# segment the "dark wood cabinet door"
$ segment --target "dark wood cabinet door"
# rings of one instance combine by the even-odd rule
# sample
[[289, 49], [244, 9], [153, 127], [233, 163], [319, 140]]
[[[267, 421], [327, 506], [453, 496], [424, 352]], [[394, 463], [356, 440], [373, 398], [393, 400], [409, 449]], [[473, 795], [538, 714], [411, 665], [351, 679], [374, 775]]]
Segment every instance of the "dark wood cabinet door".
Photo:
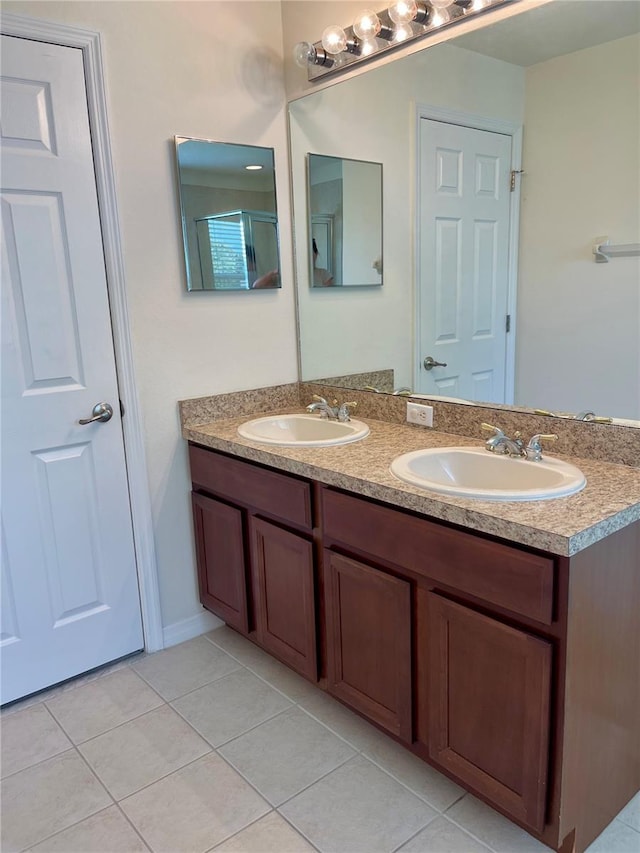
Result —
[[192, 499], [199, 587], [201, 603], [231, 626], [244, 633], [248, 633], [247, 583], [242, 516], [241, 511], [211, 498], [192, 492]]
[[427, 683], [428, 745], [431, 758], [516, 818], [539, 832], [544, 826], [549, 753], [549, 709], [551, 682], [552, 647], [550, 643], [504, 624], [428, 591], [419, 590], [418, 608], [427, 607], [428, 667]]
[[325, 549], [325, 562], [327, 601], [327, 660], [328, 690], [339, 698], [394, 734], [410, 743], [412, 734], [411, 699], [411, 600], [410, 583]]
[[253, 557], [252, 561], [257, 641], [264, 647], [307, 678], [317, 682], [317, 655], [313, 550], [311, 542], [298, 535], [284, 530], [259, 518], [251, 518]]

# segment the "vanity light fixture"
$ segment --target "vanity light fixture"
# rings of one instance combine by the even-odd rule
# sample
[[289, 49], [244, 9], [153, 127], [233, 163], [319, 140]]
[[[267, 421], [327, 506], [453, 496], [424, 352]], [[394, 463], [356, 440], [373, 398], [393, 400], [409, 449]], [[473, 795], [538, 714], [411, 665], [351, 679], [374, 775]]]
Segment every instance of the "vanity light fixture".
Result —
[[366, 60], [409, 42], [429, 36], [435, 31], [518, 0], [417, 0], [416, 0], [395, 0], [387, 9], [377, 12], [366, 9], [356, 16], [352, 26], [345, 29], [336, 25], [328, 26], [322, 34], [321, 42], [299, 42], [294, 49], [294, 60], [299, 67], [307, 68], [308, 78], [311, 81], [342, 70], [356, 63]]

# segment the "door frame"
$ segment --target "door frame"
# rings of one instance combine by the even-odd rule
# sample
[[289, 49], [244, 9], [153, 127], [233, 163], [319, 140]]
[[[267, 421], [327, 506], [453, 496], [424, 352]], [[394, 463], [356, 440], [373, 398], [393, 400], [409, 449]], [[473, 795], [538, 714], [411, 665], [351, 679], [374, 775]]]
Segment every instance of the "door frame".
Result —
[[[522, 170], [523, 125], [508, 121], [466, 112], [425, 104], [415, 104], [415, 133], [414, 142], [416, 183], [414, 187], [415, 217], [415, 235], [420, 234], [420, 189], [422, 181], [422, 167], [420, 154], [421, 120], [426, 119], [507, 135], [512, 138], [511, 170]], [[510, 330], [506, 337], [505, 363], [505, 404], [513, 405], [515, 393], [515, 352], [517, 329], [517, 296], [519, 232], [521, 181], [517, 180], [511, 194], [509, 216], [509, 250], [507, 296], [507, 312], [510, 316]], [[419, 242], [416, 235], [414, 250], [415, 278], [414, 361], [414, 387], [419, 387], [420, 361], [420, 326], [421, 294], [419, 285], [421, 278]]]
[[122, 419], [126, 468], [145, 648], [148, 653], [164, 648], [153, 524], [140, 408], [135, 380], [129, 316], [126, 295], [126, 282], [110, 139], [100, 33], [68, 25], [10, 13], [3, 13], [0, 28], [3, 34], [82, 50], [87, 100], [98, 200], [119, 394], [126, 414]]

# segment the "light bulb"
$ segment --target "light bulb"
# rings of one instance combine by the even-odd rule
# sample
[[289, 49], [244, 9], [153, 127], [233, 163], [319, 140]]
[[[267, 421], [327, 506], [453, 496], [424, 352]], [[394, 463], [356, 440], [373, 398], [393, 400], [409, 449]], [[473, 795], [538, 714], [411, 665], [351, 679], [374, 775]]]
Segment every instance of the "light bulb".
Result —
[[293, 55], [294, 61], [299, 67], [306, 68], [311, 60], [312, 61], [315, 55], [315, 49], [311, 43], [302, 41], [294, 46]]
[[491, 2], [491, 0], [473, 0], [472, 5], [471, 3], [470, 11], [479, 11], [487, 7]]
[[340, 26], [328, 26], [323, 32], [321, 41], [322, 45], [326, 52], [334, 55], [339, 54], [345, 50], [347, 43], [347, 37], [345, 32]]
[[391, 20], [396, 24], [406, 24], [411, 22], [414, 18], [418, 8], [415, 0], [398, 0], [388, 8], [388, 14]]
[[373, 10], [366, 9], [355, 18], [353, 25], [353, 31], [358, 38], [364, 41], [375, 38], [380, 31], [381, 27], [381, 22], [377, 14]]

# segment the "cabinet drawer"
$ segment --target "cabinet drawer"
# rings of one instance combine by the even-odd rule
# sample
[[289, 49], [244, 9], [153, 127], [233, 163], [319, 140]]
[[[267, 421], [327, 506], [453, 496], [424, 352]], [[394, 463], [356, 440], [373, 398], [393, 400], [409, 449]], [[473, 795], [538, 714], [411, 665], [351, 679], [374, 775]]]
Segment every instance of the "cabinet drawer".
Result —
[[190, 445], [189, 449], [191, 476], [195, 488], [201, 488], [233, 502], [248, 506], [307, 530], [313, 528], [310, 488], [309, 484], [288, 475], [270, 471], [242, 461], [225, 456], [214, 451]]
[[542, 623], [551, 624], [553, 616], [553, 559], [479, 537], [337, 492], [325, 489], [323, 493], [324, 534], [327, 539], [441, 583]]

